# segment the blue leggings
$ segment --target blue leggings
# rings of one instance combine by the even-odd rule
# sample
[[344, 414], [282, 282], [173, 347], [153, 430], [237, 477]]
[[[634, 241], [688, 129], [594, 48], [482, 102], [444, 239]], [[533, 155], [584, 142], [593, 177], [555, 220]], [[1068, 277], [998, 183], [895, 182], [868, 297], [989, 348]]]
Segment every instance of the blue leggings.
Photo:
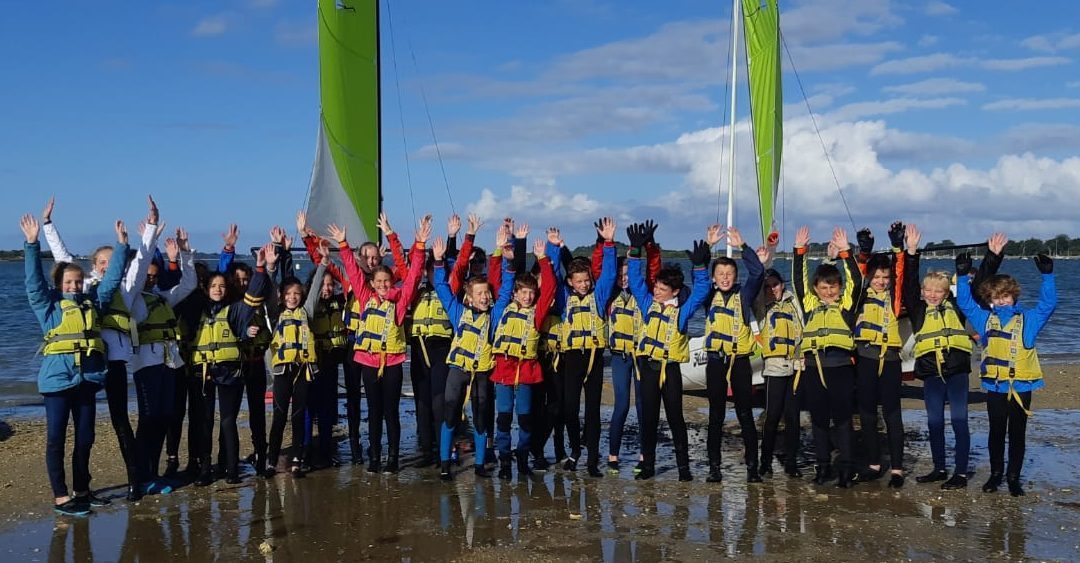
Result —
[[955, 472], [959, 474], [967, 473], [970, 448], [970, 436], [968, 420], [968, 391], [969, 377], [967, 373], [950, 374], [944, 379], [937, 376], [927, 377], [924, 382], [924, 398], [927, 415], [931, 452], [935, 470], [944, 470], [946, 466], [945, 441], [945, 421], [944, 414], [946, 399], [949, 403], [951, 423], [955, 439]]
[[613, 351], [610, 362], [614, 395], [614, 408], [609, 428], [609, 456], [618, 457], [621, 448], [624, 429], [630, 406], [630, 388], [632, 383], [634, 388], [635, 408], [639, 427], [642, 419], [642, 409], [640, 391], [640, 383], [634, 373], [634, 360], [632, 356]]
[[495, 406], [497, 411], [495, 440], [500, 460], [508, 461], [511, 454], [511, 430], [513, 415], [516, 411], [518, 417], [518, 439], [517, 450], [522, 459], [527, 458], [529, 452], [532, 429], [531, 417], [532, 385], [526, 384], [517, 385], [495, 384]]
[[66, 483], [65, 462], [66, 434], [69, 419], [74, 420], [74, 447], [72, 455], [73, 483], [74, 493], [79, 494], [89, 491], [90, 478], [89, 465], [90, 455], [95, 437], [95, 394], [102, 387], [85, 381], [78, 386], [59, 392], [43, 394], [47, 425], [46, 466], [54, 497], [68, 496], [69, 490]]

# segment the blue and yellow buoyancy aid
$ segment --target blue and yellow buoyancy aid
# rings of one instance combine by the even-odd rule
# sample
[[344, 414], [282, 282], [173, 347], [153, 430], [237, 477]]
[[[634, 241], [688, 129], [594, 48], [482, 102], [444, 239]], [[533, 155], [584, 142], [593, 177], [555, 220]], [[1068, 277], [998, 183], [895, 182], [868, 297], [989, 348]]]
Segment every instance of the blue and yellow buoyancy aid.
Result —
[[599, 311], [594, 292], [590, 292], [584, 296], [580, 296], [572, 292], [567, 299], [564, 318], [561, 325], [562, 329], [562, 335], [561, 346], [563, 351], [574, 350], [586, 351], [589, 357], [585, 374], [586, 381], [592, 372], [597, 352], [602, 351], [605, 346], [605, 338], [606, 324], [604, 316]]
[[981, 364], [981, 377], [998, 381], [1007, 380], [1009, 387], [1008, 395], [1030, 416], [1030, 411], [1025, 407], [1019, 395], [1013, 388], [1013, 381], [1037, 381], [1043, 377], [1036, 350], [1032, 348], [1027, 348], [1023, 343], [1023, 314], [1015, 314], [1005, 326], [1001, 326], [999, 317], [992, 313], [988, 318], [986, 330], [986, 343]]
[[131, 318], [129, 309], [126, 305], [122, 297], [121, 290], [117, 290], [113, 295], [109, 303], [105, 308], [101, 317], [101, 328], [113, 330], [126, 334], [130, 334]]
[[354, 349], [380, 355], [379, 377], [383, 374], [387, 354], [400, 354], [405, 352], [406, 345], [403, 327], [396, 322], [396, 303], [387, 299], [379, 299], [373, 294], [368, 300], [361, 314], [360, 330], [357, 334]]
[[447, 359], [447, 363], [457, 367], [468, 373], [486, 372], [493, 370], [492, 346], [490, 340], [490, 312], [479, 312], [467, 307], [463, 309]]
[[726, 304], [722, 292], [716, 291], [707, 313], [705, 332], [704, 349], [708, 352], [718, 353], [724, 356], [738, 356], [751, 354], [753, 348], [754, 340], [750, 326], [744, 320], [740, 293], [734, 292]]
[[918, 358], [932, 353], [936, 355], [935, 362], [939, 376], [943, 377], [941, 366], [945, 359], [945, 353], [952, 349], [957, 349], [970, 354], [973, 349], [973, 344], [959, 316], [951, 302], [945, 299], [940, 306], [936, 307], [927, 306], [923, 324], [918, 332], [914, 336], [914, 357]]
[[[845, 320], [839, 303], [830, 304], [820, 303], [817, 307], [810, 312], [802, 333], [802, 338], [799, 344], [799, 351], [801, 355], [810, 354], [814, 356], [820, 380], [823, 386], [827, 387], [820, 359], [819, 352], [828, 348], [836, 348], [848, 351], [855, 350], [855, 344], [851, 329]], [[797, 390], [802, 369], [796, 371], [793, 387]]]
[[500, 354], [520, 359], [536, 359], [539, 339], [539, 334], [535, 326], [535, 307], [523, 308], [512, 301], [505, 309], [496, 326], [492, 353]]
[[92, 302], [88, 300], [78, 302], [68, 299], [61, 299], [59, 303], [61, 314], [61, 322], [44, 334], [44, 346], [41, 352], [46, 355], [73, 354], [76, 367], [80, 365], [82, 354], [98, 353], [104, 354], [107, 346], [101, 336], [101, 320]]
[[[309, 325], [307, 313], [302, 306], [295, 309], [281, 311], [277, 324], [274, 330], [270, 346], [272, 367], [281, 368], [288, 364], [301, 364], [307, 367], [307, 378], [311, 380], [312, 366], [317, 363], [318, 359], [315, 340]], [[284, 370], [276, 369], [275, 374]]]
[[317, 306], [315, 314], [309, 324], [316, 342], [317, 350], [321, 353], [344, 348], [346, 344], [346, 327], [344, 321], [345, 300], [340, 296], [336, 296], [326, 300], [320, 300]]
[[764, 321], [760, 329], [762, 357], [778, 357], [790, 360], [796, 359], [798, 349], [797, 346], [802, 334], [801, 319], [798, 318], [799, 312], [794, 303], [789, 299], [784, 299], [773, 303], [766, 309]]
[[241, 361], [241, 355], [239, 345], [239, 338], [232, 329], [228, 321], [229, 306], [224, 306], [215, 314], [211, 315], [204, 313], [200, 321], [192, 356], [192, 362], [197, 365], [209, 365]]
[[447, 314], [434, 290], [429, 290], [421, 293], [413, 309], [411, 323], [409, 327], [409, 335], [415, 337], [432, 337], [453, 338], [453, 327]]
[[618, 294], [613, 301], [608, 317], [608, 346], [612, 352], [633, 355], [635, 350], [635, 339], [642, 323], [641, 315], [634, 297], [629, 292], [623, 291]]
[[660, 385], [662, 389], [666, 378], [666, 367], [668, 363], [683, 363], [689, 361], [689, 339], [685, 332], [680, 331], [678, 326], [680, 307], [663, 305], [654, 301], [646, 312], [637, 337], [637, 356], [661, 363], [660, 376]]

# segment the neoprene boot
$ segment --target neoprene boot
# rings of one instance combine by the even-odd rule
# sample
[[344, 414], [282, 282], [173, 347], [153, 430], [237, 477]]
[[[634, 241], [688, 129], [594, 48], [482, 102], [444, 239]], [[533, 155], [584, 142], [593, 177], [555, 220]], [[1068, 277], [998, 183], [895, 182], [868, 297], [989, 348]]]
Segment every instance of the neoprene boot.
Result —
[[442, 461], [440, 469], [440, 479], [444, 481], [450, 481], [453, 479], [451, 471], [451, 461]]
[[820, 464], [815, 467], [815, 474], [814, 483], [818, 485], [826, 485], [832, 478], [832, 467], [828, 464]]
[[747, 483], [761, 483], [762, 479], [758, 472], [758, 467], [756, 463], [752, 463], [747, 465]]
[[925, 475], [917, 476], [915, 480], [919, 484], [936, 482], [940, 481], [944, 481], [949, 478], [946, 469], [934, 469]]
[[381, 451], [370, 449], [368, 450], [369, 457], [369, 462], [366, 470], [370, 473], [381, 473]]
[[836, 484], [837, 488], [850, 488], [855, 485], [854, 476], [854, 472], [849, 469], [841, 469], [838, 473], [838, 478]]
[[499, 460], [499, 465], [498, 478], [508, 480], [512, 478], [512, 469], [511, 460], [509, 455], [500, 455]]
[[399, 454], [397, 450], [390, 450], [388, 453], [387, 463], [383, 470], [384, 473], [392, 474], [396, 474], [399, 470]]
[[1019, 475], [1008, 475], [1006, 479], [1009, 492], [1014, 497], [1024, 496], [1025, 494], [1021, 484]]
[[682, 466], [678, 468], [678, 480], [681, 482], [689, 482], [693, 480], [693, 479], [689, 466]]
[[992, 472], [990, 476], [982, 488], [983, 492], [988, 493], [997, 492], [1003, 480], [1003, 474], [999, 472]]
[[529, 456], [527, 452], [518, 452], [517, 458], [517, 469], [519, 478], [523, 478], [532, 475], [532, 471], [530, 468], [528, 460]]
[[167, 459], [166, 466], [163, 476], [168, 479], [175, 479], [177, 475], [179, 468], [179, 461], [177, 457], [173, 456], [169, 456]]
[[705, 482], [717, 483], [722, 481], [722, 474], [721, 465], [718, 463], [710, 463], [710, 470]]

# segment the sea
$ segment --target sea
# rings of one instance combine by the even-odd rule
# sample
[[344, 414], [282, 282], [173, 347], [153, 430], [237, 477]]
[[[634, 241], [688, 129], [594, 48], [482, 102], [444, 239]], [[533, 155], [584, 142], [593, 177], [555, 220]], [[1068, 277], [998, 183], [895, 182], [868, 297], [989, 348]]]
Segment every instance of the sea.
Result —
[[[19, 261], [0, 262], [0, 334], [4, 335], [0, 340], [0, 417], [26, 413], [41, 404], [41, 397], [37, 392], [36, 379], [41, 357], [38, 351], [42, 341], [42, 333], [31, 311], [25, 292], [23, 263]], [[1058, 300], [1058, 305], [1050, 321], [1039, 336], [1038, 347], [1040, 358], [1044, 364], [1063, 363], [1080, 355], [1080, 339], [1076, 338], [1076, 327], [1080, 325], [1080, 260], [1058, 260], [1055, 264]], [[1006, 259], [1000, 272], [1017, 277], [1022, 287], [1021, 303], [1034, 304], [1037, 300], [1040, 278], [1033, 261], [1024, 259]], [[953, 270], [952, 260], [923, 259], [923, 270]], [[691, 334], [703, 331], [703, 320], [700, 312], [691, 323]], [[774, 267], [781, 272], [790, 272], [790, 265], [783, 260], [778, 260]], [[299, 274], [310, 267], [307, 263], [298, 263]], [[45, 267], [47, 272], [51, 264], [47, 263]]]

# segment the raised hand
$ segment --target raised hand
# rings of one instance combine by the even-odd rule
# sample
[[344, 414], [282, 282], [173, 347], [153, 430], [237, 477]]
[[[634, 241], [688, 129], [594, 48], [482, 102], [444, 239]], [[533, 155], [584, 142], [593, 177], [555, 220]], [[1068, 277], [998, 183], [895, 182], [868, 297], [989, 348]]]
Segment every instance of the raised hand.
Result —
[[515, 232], [515, 238], [524, 240], [527, 239], [529, 232], [530, 232], [529, 225], [527, 223], [519, 225]]
[[165, 244], [165, 248], [167, 257], [170, 262], [175, 262], [178, 260], [179, 250], [179, 246], [175, 238], [170, 237], [166, 239]]
[[346, 229], [343, 227], [339, 227], [335, 224], [331, 223], [333, 224], [328, 225], [327, 230], [331, 238], [336, 242], [340, 244], [346, 241]]
[[918, 246], [921, 239], [921, 233], [915, 224], [909, 224], [906, 226], [905, 237], [905, 244], [908, 253], [914, 255], [917, 251]]
[[50, 197], [45, 206], [42, 213], [42, 223], [47, 223], [51, 222], [51, 214], [53, 211], [55, 204], [55, 196], [50, 196]]
[[717, 224], [713, 224], [706, 228], [706, 242], [712, 247], [719, 243], [727, 234], [721, 225]]
[[273, 270], [278, 260], [279, 255], [278, 254], [277, 247], [274, 243], [270, 243], [265, 247], [266, 249], [264, 255], [267, 269]]
[[260, 248], [256, 252], [256, 266], [260, 268], [265, 267], [266, 263], [266, 254], [268, 248], [272, 248], [272, 244], [267, 244]]
[[732, 226], [728, 228], [728, 239], [729, 245], [735, 248], [740, 248], [743, 246], [744, 242], [740, 232], [737, 228]]
[[468, 224], [466, 234], [469, 235], [475, 235], [478, 231], [482, 224], [481, 220], [475, 213], [470, 213], [467, 218]]
[[513, 245], [508, 244], [503, 247], [502, 254], [503, 258], [507, 260], [513, 261], [515, 256], [513, 248]]
[[603, 216], [593, 223], [593, 225], [597, 233], [597, 237], [596, 241], [598, 244], [604, 242], [601, 232], [603, 225]]
[[768, 264], [772, 257], [772, 248], [765, 246], [760, 246], [754, 251], [758, 257], [759, 261], [763, 264]]
[[549, 227], [547, 230], [547, 238], [548, 242], [554, 245], [558, 246], [562, 246], [564, 242], [561, 236], [561, 230], [557, 227]]
[[642, 224], [644, 231], [643, 231], [646, 238], [645, 241], [646, 244], [655, 244], [655, 233], [659, 225], [652, 219], [648, 219]]
[[223, 241], [226, 248], [234, 248], [238, 239], [238, 226], [234, 223], [229, 225], [228, 230], [222, 234]]
[[441, 261], [444, 259], [446, 250], [446, 244], [442, 237], [436, 237], [433, 243], [432, 249], [434, 261]]
[[634, 223], [627, 227], [626, 231], [629, 242], [630, 248], [641, 249], [645, 244], [646, 238], [643, 225], [639, 223]]
[[176, 230], [176, 238], [178, 246], [180, 251], [186, 252], [190, 252], [190, 248], [188, 232], [183, 227], [178, 227]]
[[598, 231], [599, 235], [602, 236], [605, 242], [612, 242], [614, 237], [616, 226], [615, 220], [610, 217], [603, 217], [602, 223], [600, 231]]
[[148, 210], [147, 223], [149, 224], [158, 225], [160, 217], [158, 208], [152, 196], [150, 194], [147, 198], [148, 202]]
[[835, 242], [830, 240], [827, 246], [827, 255], [829, 259], [835, 260], [839, 254], [840, 249]]
[[26, 239], [26, 242], [32, 244], [38, 241], [40, 226], [37, 220], [30, 214], [24, 214], [20, 220], [20, 227]]
[[687, 251], [687, 255], [694, 267], [705, 267], [708, 265], [711, 255], [710, 245], [704, 240], [696, 240], [692, 251]]
[[1044, 252], [1039, 252], [1034, 259], [1035, 264], [1040, 273], [1045, 274], [1051, 274], [1053, 271], [1053, 259], [1049, 255]]
[[270, 230], [270, 235], [271, 241], [275, 244], [279, 245], [283, 243], [284, 238], [285, 234], [284, 230], [280, 226], [274, 225]]
[[505, 227], [505, 223], [496, 230], [495, 237], [496, 248], [501, 248], [506, 246], [508, 242], [509, 238], [509, 234]]
[[306, 212], [302, 210], [299, 210], [296, 215], [295, 223], [297, 232], [302, 236], [306, 234], [308, 229], [307, 223]]
[[326, 240], [320, 240], [317, 246], [317, 252], [321, 259], [320, 263], [329, 263], [330, 250], [329, 245]]
[[993, 233], [988, 239], [988, 248], [993, 253], [1000, 256], [1008, 242], [1008, 237], [1003, 233]]
[[114, 225], [114, 229], [116, 233], [118, 242], [121, 244], [128, 244], [128, 233], [125, 225], [122, 220], [117, 220]]
[[795, 236], [794, 247], [797, 248], [804, 248], [809, 244], [810, 240], [810, 230], [808, 226], [801, 226], [797, 231]]
[[448, 237], [456, 237], [461, 228], [462, 224], [461, 219], [459, 215], [455, 213], [450, 216], [447, 223], [447, 227]]
[[969, 253], [964, 252], [957, 255], [955, 259], [956, 272], [957, 276], [963, 276], [968, 275], [971, 271], [973, 266], [972, 259]]
[[283, 238], [282, 245], [285, 249], [292, 249], [293, 238], [289, 235], [285, 234]]
[[415, 234], [415, 242], [425, 245], [432, 232], [432, 216], [429, 213], [420, 220], [418, 229]]
[[905, 227], [903, 222], [899, 221], [895, 221], [890, 226], [888, 233], [892, 249], [900, 249], [903, 247], [905, 235]]
[[850, 246], [847, 235], [845, 230], [839, 227], [835, 227], [833, 233], [833, 238], [832, 240], [841, 252], [849, 250]]
[[534, 240], [533, 247], [533, 252], [538, 261], [539, 260], [545, 257], [545, 244], [543, 240], [539, 238]]
[[864, 254], [870, 254], [873, 252], [874, 244], [874, 238], [870, 229], [868, 228], [864, 228], [857, 231], [856, 236], [860, 252]]
[[377, 226], [384, 234], [388, 236], [394, 232], [388, 220], [388, 218], [385, 212], [380, 212], [377, 222]]

